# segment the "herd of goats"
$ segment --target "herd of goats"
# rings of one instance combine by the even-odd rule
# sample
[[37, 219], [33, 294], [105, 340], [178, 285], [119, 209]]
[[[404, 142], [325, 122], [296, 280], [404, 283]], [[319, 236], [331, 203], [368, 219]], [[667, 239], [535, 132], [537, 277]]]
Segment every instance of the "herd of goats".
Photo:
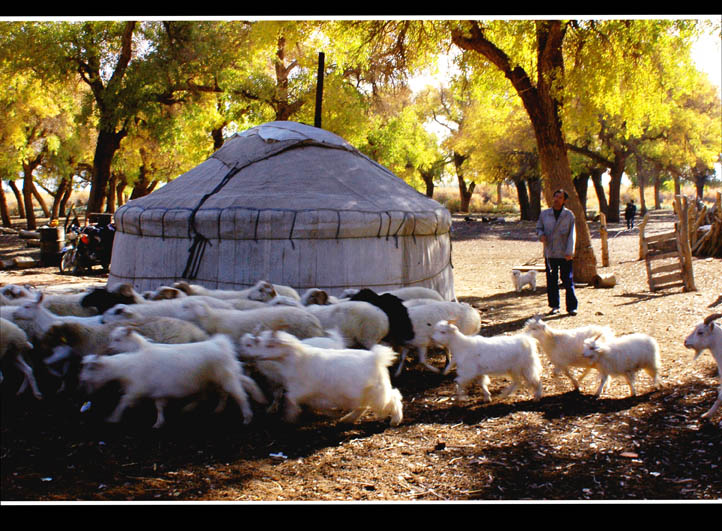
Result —
[[[120, 385], [120, 396], [107, 422], [120, 422], [125, 410], [144, 398], [154, 401], [157, 414], [154, 427], [163, 426], [165, 406], [173, 399], [200, 400], [212, 393], [218, 400], [217, 412], [225, 408], [228, 396], [238, 403], [244, 424], [252, 421], [254, 402], [293, 423], [303, 408], [341, 414], [341, 421], [354, 422], [367, 412], [396, 426], [403, 420], [403, 396], [391, 383], [402, 371], [410, 353], [414, 351], [419, 363], [429, 370], [446, 374], [455, 369], [458, 399], [465, 399], [472, 384], [479, 384], [484, 400], [490, 401], [489, 376], [504, 375], [512, 381], [501, 393], [505, 397], [525, 385], [537, 400], [542, 396], [542, 354], [550, 362], [555, 374], [566, 376], [578, 391], [581, 378], [594, 369], [601, 377], [595, 396], [602, 396], [610, 377], [623, 376], [634, 396], [636, 373], [644, 370], [656, 384], [661, 360], [656, 339], [642, 332], [618, 336], [608, 326], [588, 325], [570, 329], [554, 328], [537, 316], [528, 320], [520, 333], [482, 337], [479, 312], [468, 304], [444, 300], [434, 289], [409, 287], [378, 294], [368, 288], [348, 290], [336, 298], [317, 288], [301, 293], [289, 287], [262, 281], [245, 290], [210, 289], [183, 281], [140, 294], [128, 284], [64, 294], [13, 284], [0, 287], [0, 354], [3, 372], [17, 371], [18, 394], [29, 389], [38, 400], [44, 397], [35, 376], [40, 369], [55, 379], [54, 393], [77, 388], [88, 395], [87, 408], [94, 393], [112, 381]], [[722, 402], [722, 328], [715, 322], [722, 314], [712, 314], [695, 327], [683, 343], [698, 355], [709, 348], [717, 364], [721, 381], [716, 401], [703, 417], [712, 417]], [[446, 355], [446, 366], [438, 369], [427, 358], [430, 349], [442, 349]], [[574, 376], [575, 369], [583, 369], [580, 378]]]

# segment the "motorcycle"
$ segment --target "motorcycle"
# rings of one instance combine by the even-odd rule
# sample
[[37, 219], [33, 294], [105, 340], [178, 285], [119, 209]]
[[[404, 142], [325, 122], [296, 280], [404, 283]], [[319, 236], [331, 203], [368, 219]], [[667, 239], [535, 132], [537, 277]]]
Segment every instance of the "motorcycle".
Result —
[[100, 265], [105, 273], [109, 269], [115, 232], [115, 226], [111, 223], [88, 224], [81, 226], [76, 215], [71, 224], [66, 220], [65, 234], [66, 238], [66, 245], [61, 249], [60, 273], [78, 275], [92, 272], [93, 266]]

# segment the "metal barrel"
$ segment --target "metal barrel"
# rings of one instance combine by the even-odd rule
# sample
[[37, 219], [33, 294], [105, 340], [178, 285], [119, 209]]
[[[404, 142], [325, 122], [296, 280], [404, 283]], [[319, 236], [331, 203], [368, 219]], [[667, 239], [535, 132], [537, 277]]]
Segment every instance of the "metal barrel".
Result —
[[61, 258], [61, 251], [65, 241], [65, 231], [63, 227], [42, 227], [38, 229], [40, 236], [40, 256], [41, 264], [46, 267], [59, 265]]

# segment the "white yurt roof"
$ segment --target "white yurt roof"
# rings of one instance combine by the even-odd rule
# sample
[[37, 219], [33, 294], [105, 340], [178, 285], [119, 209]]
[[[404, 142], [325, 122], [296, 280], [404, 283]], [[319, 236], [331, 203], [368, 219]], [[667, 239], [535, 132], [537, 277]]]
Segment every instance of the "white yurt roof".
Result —
[[368, 158], [336, 134], [314, 127], [287, 121], [266, 123], [230, 137], [209, 159], [150, 194], [122, 205], [115, 214], [116, 233], [108, 285], [129, 282], [142, 291], [184, 279], [207, 286], [226, 289], [244, 289], [262, 279], [304, 290], [315, 286], [336, 294], [350, 287], [369, 287], [378, 291], [412, 285], [433, 287], [449, 298], [454, 297], [450, 239], [451, 215], [442, 205], [413, 189], [387, 169]]

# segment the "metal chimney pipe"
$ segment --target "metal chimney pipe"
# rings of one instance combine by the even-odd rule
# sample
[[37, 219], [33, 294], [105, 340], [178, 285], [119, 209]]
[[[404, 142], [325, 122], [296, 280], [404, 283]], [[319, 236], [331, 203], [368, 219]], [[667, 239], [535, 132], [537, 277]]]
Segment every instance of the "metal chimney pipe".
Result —
[[314, 126], [321, 129], [322, 102], [324, 74], [324, 61], [325, 57], [323, 52], [319, 52], [316, 95], [315, 116]]

